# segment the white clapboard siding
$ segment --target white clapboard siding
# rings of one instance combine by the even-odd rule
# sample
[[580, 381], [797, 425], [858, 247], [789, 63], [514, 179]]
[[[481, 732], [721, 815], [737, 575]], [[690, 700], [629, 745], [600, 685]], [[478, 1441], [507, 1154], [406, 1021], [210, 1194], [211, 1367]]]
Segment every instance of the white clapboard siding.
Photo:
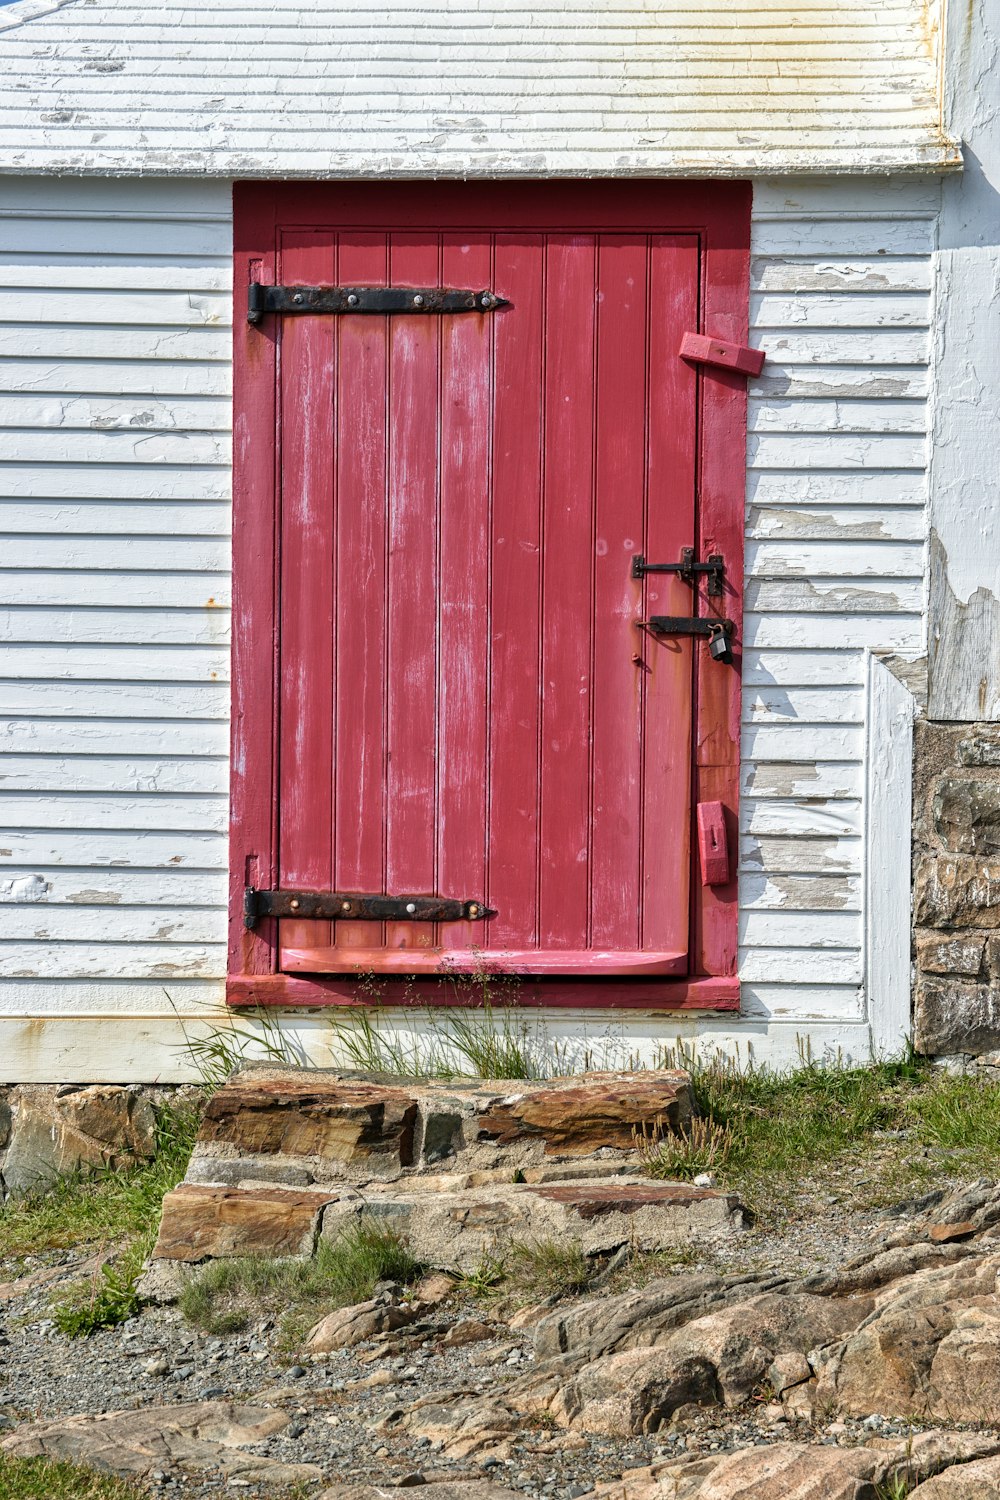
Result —
[[227, 185], [10, 181], [0, 201], [0, 712], [4, 752], [0, 764], [0, 1016], [170, 1012], [218, 1008], [224, 964], [227, 845], [229, 698], [231, 212]]
[[864, 948], [861, 873], [864, 824], [865, 653], [869, 650], [920, 651], [923, 633], [929, 294], [936, 200], [933, 186], [801, 184], [791, 190], [778, 182], [755, 184], [750, 340], [769, 354], [761, 378], [750, 384], [748, 459], [742, 799], [740, 959], [746, 1013], [781, 1019], [858, 1015]]
[[120, 646], [133, 645], [228, 646], [230, 625], [229, 609], [206, 601], [198, 608], [160, 608], [152, 606], [98, 608], [88, 605], [56, 612], [27, 605], [0, 610], [0, 642], [39, 643], [57, 643], [81, 647], [111, 641]]
[[[851, 172], [955, 166], [961, 153], [940, 127], [938, 1], [814, 0], [810, 6], [675, 0], [617, 0], [597, 6], [587, 0], [390, 0], [378, 6], [335, 0], [255, 0], [199, 8], [179, 0], [144, 6], [128, 0], [95, 0], [67, 6], [19, 0], [0, 11], [0, 170], [15, 172], [166, 173], [247, 177], [378, 177], [398, 170], [411, 177], [749, 175], [763, 170]], [[849, 240], [839, 254], [859, 253]]]

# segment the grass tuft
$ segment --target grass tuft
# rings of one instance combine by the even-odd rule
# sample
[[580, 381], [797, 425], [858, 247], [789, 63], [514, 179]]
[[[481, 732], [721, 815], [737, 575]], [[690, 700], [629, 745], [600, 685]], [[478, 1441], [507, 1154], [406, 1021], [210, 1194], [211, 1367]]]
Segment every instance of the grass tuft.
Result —
[[534, 1240], [512, 1244], [508, 1253], [506, 1276], [508, 1289], [515, 1293], [538, 1297], [575, 1295], [587, 1289], [595, 1267], [578, 1246], [565, 1244], [552, 1240]]
[[[479, 976], [475, 979], [477, 1003], [469, 1006], [419, 1010], [418, 1034], [409, 1041], [400, 1040], [378, 1006], [376, 992], [369, 996], [364, 987], [372, 981], [362, 980], [360, 987], [370, 1004], [340, 1013], [332, 1013], [325, 1019], [333, 1035], [331, 1048], [342, 1064], [363, 1072], [428, 1079], [541, 1079], [552, 1075], [555, 1063], [539, 1023], [532, 1024], [513, 1005], [516, 995], [507, 989], [518, 982], [510, 976]], [[458, 982], [453, 976], [442, 976], [443, 994]]]
[[693, 1119], [688, 1127], [682, 1127], [675, 1133], [667, 1132], [660, 1123], [634, 1134], [636, 1148], [647, 1170], [656, 1177], [687, 1181], [702, 1173], [717, 1172], [723, 1169], [735, 1149], [732, 1125], [718, 1123], [712, 1119], [698, 1116]]
[[840, 1194], [861, 1207], [885, 1206], [961, 1174], [997, 1174], [1000, 1164], [1000, 1085], [969, 1076], [950, 1075], [914, 1058], [857, 1069], [811, 1062], [781, 1075], [719, 1061], [700, 1067], [687, 1057], [699, 1116], [689, 1131], [673, 1138], [651, 1131], [638, 1141], [650, 1174], [659, 1178], [677, 1178], [711, 1170], [724, 1185], [738, 1189], [763, 1216], [784, 1214], [797, 1192]]
[[46, 1460], [38, 1458], [16, 1458], [0, 1454], [0, 1497], [4, 1500], [147, 1500], [146, 1491], [126, 1480], [92, 1471], [67, 1462]]
[[320, 1240], [313, 1260], [269, 1259], [258, 1255], [211, 1262], [184, 1287], [179, 1308], [189, 1323], [206, 1332], [219, 1335], [240, 1331], [262, 1319], [277, 1318], [282, 1322], [285, 1342], [293, 1341], [300, 1331], [333, 1309], [368, 1300], [379, 1281], [394, 1281], [407, 1284], [422, 1271], [397, 1232], [363, 1217], [333, 1241]]

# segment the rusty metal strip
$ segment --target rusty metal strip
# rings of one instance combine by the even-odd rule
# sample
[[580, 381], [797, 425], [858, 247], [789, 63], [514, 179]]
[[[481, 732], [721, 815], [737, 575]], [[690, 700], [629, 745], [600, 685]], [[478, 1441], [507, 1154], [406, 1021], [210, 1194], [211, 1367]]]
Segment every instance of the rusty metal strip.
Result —
[[244, 897], [244, 924], [250, 930], [264, 917], [330, 920], [410, 921], [482, 921], [497, 914], [479, 900], [422, 895], [391, 896], [386, 894], [344, 893], [291, 890], [259, 890], [247, 886]]
[[356, 286], [325, 287], [269, 285], [251, 282], [248, 291], [248, 322], [255, 324], [266, 314], [289, 314], [338, 315], [356, 314], [383, 315], [491, 312], [510, 303], [489, 289], [475, 290]]

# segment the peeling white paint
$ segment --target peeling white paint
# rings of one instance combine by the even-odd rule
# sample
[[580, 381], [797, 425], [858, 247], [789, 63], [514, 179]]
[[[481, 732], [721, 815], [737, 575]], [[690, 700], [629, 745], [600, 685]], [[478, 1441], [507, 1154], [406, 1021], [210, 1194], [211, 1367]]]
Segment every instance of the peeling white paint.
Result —
[[954, 167], [958, 153], [940, 125], [938, 48], [940, 0], [898, 0], [889, 8], [863, 0], [817, 0], [796, 10], [786, 4], [626, 0], [596, 6], [584, 0], [538, 0], [530, 9], [509, 0], [389, 0], [379, 7], [342, 0], [248, 0], [219, 14], [170, 0], [151, 9], [132, 0], [92, 0], [69, 7], [21, 0], [0, 10], [0, 106], [6, 111], [0, 169], [9, 173], [182, 175], [238, 178], [648, 176], [747, 177], [767, 173], [919, 172]]
[[948, 43], [950, 60], [945, 97], [947, 121], [965, 141], [963, 177], [943, 184], [937, 263], [937, 316], [935, 324], [935, 387], [930, 513], [933, 542], [930, 561], [929, 640], [929, 717], [943, 720], [1000, 719], [1000, 463], [1000, 13], [994, 0], [969, 0], [950, 8]]

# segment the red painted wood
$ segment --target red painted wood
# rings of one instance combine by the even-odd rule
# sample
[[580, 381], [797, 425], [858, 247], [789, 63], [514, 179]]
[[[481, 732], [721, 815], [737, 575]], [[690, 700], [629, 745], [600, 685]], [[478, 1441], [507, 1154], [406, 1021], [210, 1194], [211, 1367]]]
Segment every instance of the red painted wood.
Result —
[[[625, 939], [639, 947], [642, 898], [642, 848], [644, 672], [632, 659], [640, 643], [634, 623], [641, 609], [641, 586], [631, 578], [630, 559], [645, 531], [647, 459], [646, 438], [648, 371], [647, 304], [650, 251], [646, 236], [602, 236], [598, 242], [595, 485], [592, 556], [594, 605], [590, 631], [593, 698], [604, 710], [595, 718], [591, 751], [592, 796], [589, 817], [591, 896], [591, 939], [598, 944]], [[686, 922], [677, 926], [677, 947], [686, 952]], [[677, 788], [685, 799], [686, 784]]]
[[[701, 587], [701, 613], [723, 614], [737, 622], [731, 667], [711, 661], [706, 650], [698, 654], [696, 695], [695, 802], [721, 800], [726, 807], [730, 846], [738, 848], [738, 800], [741, 698], [743, 559], [747, 395], [745, 378], [734, 372], [711, 370], [700, 374], [701, 408], [699, 455], [699, 555], [721, 552], [726, 562], [725, 601], [709, 600]], [[702, 232], [702, 324], [722, 339], [745, 345], [749, 327], [749, 185], [733, 185], [729, 218], [709, 218]], [[692, 940], [693, 972], [735, 975], [737, 966], [738, 896], [735, 859], [728, 885], [708, 887], [693, 879], [694, 917]]]
[[748, 376], [760, 375], [766, 356], [763, 350], [724, 341], [713, 337], [687, 332], [682, 337], [679, 352], [682, 357], [693, 362], [730, 369]]
[[241, 194], [234, 224], [234, 403], [233, 552], [230, 873], [228, 941], [228, 973], [266, 975], [276, 968], [276, 922], [267, 920], [248, 933], [242, 918], [243, 891], [248, 884], [267, 889], [277, 882], [277, 685], [276, 382], [275, 329], [256, 330], [245, 321], [247, 287], [251, 281], [274, 283], [276, 230], [274, 201], [269, 193]]
[[[693, 638], [665, 638], [635, 631], [646, 704], [644, 731], [644, 791], [642, 811], [643, 941], [653, 946], [668, 946], [679, 923], [687, 934], [690, 922], [692, 677], [699, 654]], [[681, 332], [698, 314], [698, 241], [678, 237], [653, 240], [648, 281], [650, 311], [649, 358], [651, 393], [647, 438], [646, 534], [643, 552], [651, 563], [675, 561], [696, 528], [696, 451], [693, 429], [677, 415], [696, 412], [697, 374], [675, 354]], [[654, 613], [687, 615], [695, 613], [693, 589], [676, 575], [648, 574], [642, 584], [632, 584], [638, 595], [638, 618]], [[679, 802], [684, 816], [674, 817]]]
[[[488, 823], [490, 655], [488, 651], [491, 577], [491, 431], [484, 414], [492, 411], [495, 318], [458, 317], [441, 319], [440, 475], [438, 632], [439, 636], [438, 737], [436, 756], [436, 888], [486, 893], [488, 882], [486, 848]], [[443, 236], [440, 275], [444, 286], [489, 287], [494, 278], [491, 236]], [[470, 922], [440, 925], [438, 942], [449, 951], [471, 950], [481, 938], [482, 925]]]
[[[333, 697], [335, 644], [338, 618], [334, 582], [336, 495], [333, 461], [336, 375], [335, 326], [330, 318], [286, 318], [279, 322], [280, 399], [279, 430], [281, 472], [294, 480], [283, 485], [281, 519], [279, 769], [280, 780], [279, 867], [284, 884], [319, 889], [332, 889], [334, 724]], [[278, 271], [282, 282], [307, 285], [337, 282], [336, 247], [299, 232], [283, 234]], [[282, 948], [312, 941], [331, 942], [331, 923], [289, 920], [279, 923]]]
[[[538, 932], [538, 756], [541, 705], [537, 679], [541, 648], [542, 406], [539, 394], [544, 366], [544, 308], [545, 246], [541, 235], [498, 235], [495, 245], [495, 285], [505, 287], [520, 316], [494, 318], [494, 420], [493, 425], [491, 539], [491, 605], [488, 636], [491, 702], [507, 705], [504, 733], [490, 733], [488, 763], [489, 878], [486, 899], [498, 912], [490, 931], [496, 945], [517, 946], [521, 934]], [[525, 871], [525, 852], [531, 859]]]
[[[385, 320], [359, 316], [338, 319], [339, 354], [338, 423], [336, 449], [338, 504], [336, 579], [341, 603], [335, 683], [337, 723], [335, 783], [336, 825], [334, 889], [379, 891], [385, 888], [385, 664], [387, 648], [386, 584], [387, 580], [387, 423], [384, 397], [388, 366], [388, 329]], [[384, 285], [388, 277], [388, 242], [384, 231], [344, 233], [339, 236], [340, 272], [346, 284]], [[370, 923], [338, 922], [333, 926], [335, 944], [350, 947], [383, 942], [384, 928]]]
[[[706, 324], [730, 339], [745, 339], [749, 192], [740, 185], [239, 186], [236, 191], [238, 274], [272, 281], [279, 224], [313, 225], [302, 233], [332, 255], [337, 234], [385, 266], [387, 236], [394, 231], [400, 266], [434, 250], [436, 274], [418, 279], [465, 284], [461, 275], [443, 277], [450, 254], [457, 266], [489, 248], [493, 274], [468, 278], [512, 296], [519, 318], [411, 319], [438, 332], [416, 347], [425, 367], [433, 360], [433, 379], [414, 378], [411, 341], [403, 336], [401, 386], [371, 359], [349, 424], [344, 409], [359, 384], [345, 376], [345, 342], [352, 325], [367, 324], [380, 341], [397, 340], [381, 319], [298, 320], [335, 326], [340, 361], [329, 360], [337, 428], [329, 461], [338, 527], [332, 538], [329, 609], [340, 591], [329, 706], [298, 732], [319, 740], [324, 711], [330, 743], [330, 885], [358, 889], [390, 888], [388, 862], [373, 881], [373, 828], [402, 870], [415, 872], [404, 888], [440, 890], [450, 867], [482, 871], [490, 888], [447, 891], [500, 903], [507, 891], [505, 914], [493, 924], [491, 963], [503, 947], [515, 967], [544, 934], [549, 945], [539, 952], [614, 954], [623, 966], [639, 955], [666, 962], [687, 945], [687, 890], [692, 860], [690, 747], [691, 670], [698, 675], [694, 777], [699, 796], [710, 786], [735, 816], [738, 675], [713, 663], [713, 682], [691, 642], [658, 643], [653, 663], [631, 662], [633, 601], [641, 586], [615, 577], [614, 550], [634, 531], [636, 369], [648, 370], [641, 503], [649, 510], [646, 533], [634, 550], [673, 556], [692, 540], [706, 552], [709, 534], [737, 543], [726, 613], [739, 622], [743, 396], [726, 385], [736, 377], [712, 371], [703, 377], [676, 356], [684, 331], [699, 322], [697, 281], [684, 294], [663, 266], [683, 253], [693, 259], [696, 234], [702, 244], [701, 301]], [[242, 675], [234, 689], [234, 747], [248, 752], [242, 774], [234, 756], [232, 1000], [246, 996], [247, 975], [277, 965], [272, 924], [263, 924], [256, 936], [239, 935], [238, 901], [253, 844], [256, 884], [288, 883], [273, 819], [264, 827], [269, 796], [274, 809], [275, 766], [268, 775], [260, 734], [269, 712], [266, 674]], [[696, 973], [735, 973], [735, 906], [728, 887], [696, 888], [692, 963]], [[432, 599], [433, 668], [428, 668], [428, 635], [419, 625], [410, 651], [396, 652], [404, 671], [418, 662], [425, 689], [420, 695], [371, 670], [371, 658], [389, 652], [404, 602]], [[248, 413], [274, 399], [257, 393], [274, 353], [275, 319], [248, 332], [237, 323], [237, 434]], [[661, 417], [679, 395], [701, 413], [697, 473], [692, 442], [668, 507], [655, 504], [654, 473], [665, 473], [671, 446]], [[273, 555], [267, 577], [269, 547], [243, 548], [244, 639], [276, 630]], [[678, 990], [678, 980], [580, 979], [576, 1003], [619, 1004], [623, 983], [634, 1003], [667, 1007], [688, 1003], [700, 980]], [[373, 924], [297, 924], [311, 930], [305, 943], [287, 944], [288, 960], [304, 949], [346, 950], [340, 962], [382, 940]], [[279, 509], [273, 468], [260, 461], [275, 435], [265, 421], [254, 476], [237, 475], [237, 536], [242, 516]], [[423, 425], [407, 426], [401, 414], [430, 410], [436, 467], [429, 535], [414, 535], [411, 476], [416, 451], [425, 508], [428, 493]], [[367, 502], [348, 519], [343, 505], [344, 466], [367, 464], [369, 500], [378, 451], [390, 484], [379, 516]], [[647, 248], [650, 325], [636, 361], [636, 321], [626, 301], [637, 245]], [[269, 980], [286, 1003], [337, 1003], [338, 984], [325, 977]], [[677, 836], [654, 837], [657, 790], [682, 778], [683, 827]], [[377, 570], [377, 529], [391, 529], [381, 560], [386, 592], [374, 605], [366, 589], [361, 628], [348, 624], [361, 592], [349, 582], [361, 572]], [[476, 924], [456, 924], [448, 932], [425, 934], [439, 961], [468, 954]], [[633, 703], [638, 695], [641, 730], [623, 712], [613, 641], [624, 633]], [[577, 863], [563, 883], [544, 856], [550, 826], [567, 836], [549, 841], [563, 855], [582, 825]], [[590, 257], [590, 287], [573, 260], [560, 275], [562, 296], [555, 295], [549, 262], [574, 247]], [[421, 825], [408, 795], [414, 767], [434, 763]], [[657, 610], [688, 612], [692, 591], [657, 580]], [[432, 557], [429, 577], [396, 578], [397, 543], [408, 556]], [[701, 991], [698, 1004], [732, 1004], [732, 981]], [[569, 600], [586, 596], [578, 640], [567, 630]], [[576, 755], [548, 733], [564, 719], [576, 729]], [[628, 822], [643, 805], [639, 847], [629, 860]], [[461, 640], [479, 621], [476, 659], [462, 663]], [[585, 332], [574, 349], [557, 325], [573, 319]], [[694, 487], [701, 488], [701, 537], [692, 538]], [[629, 893], [637, 885], [645, 908], [640, 936]], [[375, 967], [400, 962], [398, 951], [373, 950]], [[282, 796], [294, 733], [283, 733]], [[543, 988], [564, 997], [572, 981], [549, 977]], [[652, 291], [658, 274], [667, 290], [664, 316]], [[676, 549], [692, 474], [690, 522]], [[736, 460], [718, 453], [718, 438], [735, 441]], [[669, 731], [664, 752], [651, 728], [657, 721]], [[618, 301], [622, 328], [606, 308], [608, 292]], [[379, 281], [378, 275], [339, 272], [342, 280]], [[587, 491], [572, 511], [566, 496], [573, 487]], [[566, 683], [576, 677], [586, 717]], [[568, 665], [562, 680], [539, 665]], [[370, 710], [375, 695], [383, 706], [378, 724]], [[253, 705], [246, 702], [252, 679], [258, 685]], [[486, 579], [474, 560], [486, 552]], [[430, 881], [417, 881], [417, 869], [431, 869]], [[486, 422], [475, 421], [485, 393]], [[481, 757], [479, 777], [464, 774]]]
[[707, 886], [724, 885], [729, 882], [729, 847], [724, 805], [719, 801], [698, 803], [697, 814], [698, 842], [702, 884]]
[[[236, 1006], [293, 1006], [297, 1007], [346, 1006], [483, 1007], [483, 989], [479, 983], [464, 983], [460, 975], [425, 979], [386, 977], [360, 985], [354, 977], [273, 974], [268, 976], [234, 975], [227, 982], [227, 1001]], [[548, 979], [516, 981], [504, 994], [504, 1004], [524, 1008], [578, 1009], [596, 1006], [613, 1010], [736, 1011], [739, 1007], [739, 981], [733, 977], [683, 979], [634, 977], [625, 979], [589, 980]]]
[[[581, 976], [615, 976], [629, 974], [687, 974], [688, 952], [629, 952], [594, 949], [505, 949], [495, 954], [474, 946], [450, 946], [440, 949], [393, 948], [378, 956], [378, 973], [506, 973]], [[282, 947], [282, 967], [289, 972], [328, 972], [340, 970], [365, 974], [374, 965], [370, 946], [352, 950], [342, 947]]]

